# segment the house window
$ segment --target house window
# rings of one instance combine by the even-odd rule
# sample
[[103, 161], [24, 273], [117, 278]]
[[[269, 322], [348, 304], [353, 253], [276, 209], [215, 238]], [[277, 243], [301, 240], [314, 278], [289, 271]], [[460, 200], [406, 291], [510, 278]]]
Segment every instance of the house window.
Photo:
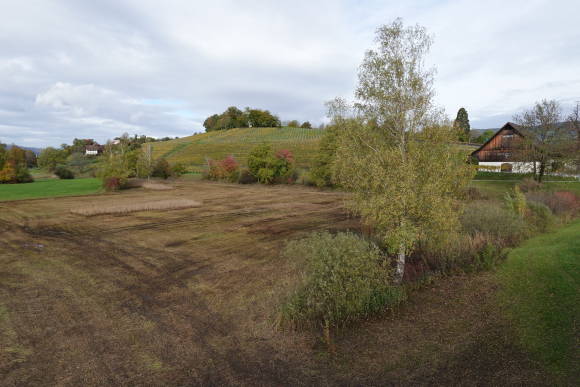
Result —
[[507, 152], [505, 153], [504, 154], [504, 158], [506, 158], [506, 159], [510, 157], [511, 155], [511, 153]]
[[504, 135], [503, 137], [508, 139], [513, 138], [513, 134], [507, 134], [509, 135]]

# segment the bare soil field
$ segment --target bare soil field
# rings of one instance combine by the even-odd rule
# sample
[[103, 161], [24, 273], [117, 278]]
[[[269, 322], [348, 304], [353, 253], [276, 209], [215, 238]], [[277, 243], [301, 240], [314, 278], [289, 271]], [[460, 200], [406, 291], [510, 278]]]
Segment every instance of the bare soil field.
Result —
[[[276, 326], [277, 309], [284, 292], [296, 277], [291, 264], [279, 255], [286, 241], [316, 230], [360, 229], [360, 223], [343, 208], [343, 194], [293, 186], [230, 185], [221, 183], [180, 181], [173, 190], [155, 191], [140, 189], [97, 196], [42, 199], [0, 203], [0, 386], [57, 385], [61, 386], [154, 385], [540, 385], [548, 383], [545, 374], [510, 340], [510, 327], [504, 323], [492, 301], [496, 286], [490, 274], [447, 278], [414, 292], [404, 307], [334, 334], [336, 353], [328, 353], [317, 332], [283, 331]], [[177, 199], [194, 200], [202, 204], [194, 208], [101, 215], [87, 217], [70, 213], [74, 209]]]

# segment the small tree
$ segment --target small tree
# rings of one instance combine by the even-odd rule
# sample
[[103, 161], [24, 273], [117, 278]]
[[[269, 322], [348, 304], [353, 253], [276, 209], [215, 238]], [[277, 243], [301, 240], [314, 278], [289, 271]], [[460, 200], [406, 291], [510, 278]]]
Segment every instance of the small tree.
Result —
[[560, 125], [562, 121], [562, 117], [561, 108], [558, 102], [554, 100], [543, 100], [536, 103], [533, 107], [514, 117], [515, 122], [519, 125], [519, 129], [524, 135], [520, 148], [515, 156], [521, 161], [529, 163], [533, 165], [534, 175], [537, 181], [541, 182], [545, 173], [550, 171], [555, 162], [561, 162], [566, 160], [567, 148], [571, 139], [568, 131]]
[[570, 141], [568, 150], [566, 153], [570, 155], [570, 162], [575, 168], [575, 174], [580, 174], [580, 102], [576, 102], [576, 103], [567, 119], [568, 130], [569, 130], [572, 141]]
[[293, 120], [289, 121], [287, 125], [288, 127], [297, 128], [301, 125], [300, 124], [297, 120]]
[[248, 168], [251, 174], [258, 179], [259, 182], [265, 184], [273, 184], [277, 179], [289, 177], [293, 169], [293, 164], [294, 160], [292, 152], [286, 150], [282, 150], [274, 154], [271, 146], [264, 144], [255, 148], [250, 154], [248, 158]]
[[112, 143], [108, 142], [105, 147], [105, 151], [99, 163], [97, 176], [102, 179], [104, 188], [108, 190], [117, 190], [125, 187], [131, 172], [127, 165], [126, 152], [126, 148], [123, 146], [114, 147]]
[[310, 176], [315, 184], [319, 187], [329, 186], [333, 185], [332, 170], [332, 166], [336, 156], [337, 138], [336, 128], [332, 125], [327, 127], [319, 143], [319, 148], [314, 160], [313, 166], [310, 171]]
[[442, 116], [433, 105], [433, 71], [424, 67], [424, 60], [432, 41], [423, 27], [418, 26], [405, 28], [398, 18], [391, 24], [378, 28], [376, 37], [377, 49], [367, 51], [360, 69], [355, 118], [345, 117], [346, 106], [342, 103], [331, 104], [331, 117], [339, 132], [334, 174], [341, 185], [353, 193], [351, 207], [376, 229], [377, 235], [390, 251], [397, 254], [396, 278], [402, 281], [406, 258], [420, 239], [442, 240], [459, 227], [457, 198], [473, 176], [475, 170], [466, 163], [465, 157], [457, 148], [450, 145], [454, 135], [453, 128], [441, 124]]
[[69, 169], [64, 166], [58, 166], [55, 170], [54, 174], [61, 179], [74, 179], [74, 173]]
[[167, 160], [164, 158], [160, 158], [155, 161], [153, 167], [151, 176], [166, 179], [170, 177], [172, 173], [171, 167]]
[[28, 170], [26, 155], [26, 152], [22, 149], [16, 146], [12, 146], [10, 150], [0, 155], [3, 166], [0, 170], [0, 183], [23, 183], [32, 182], [33, 180]]
[[312, 127], [311, 123], [309, 121], [305, 121], [305, 123], [304, 121], [300, 127], [302, 128], [311, 129]]
[[47, 147], [41, 151], [37, 161], [39, 167], [47, 170], [50, 172], [54, 171], [58, 165], [64, 164], [68, 155], [67, 152], [61, 149], [56, 149], [52, 147]]
[[457, 133], [459, 141], [468, 142], [470, 139], [470, 125], [466, 109], [462, 107], [459, 110], [453, 126]]
[[151, 144], [146, 144], [143, 149], [140, 153], [136, 165], [136, 175], [141, 178], [145, 178], [149, 179], [151, 176], [153, 171], [153, 167], [152, 148]]

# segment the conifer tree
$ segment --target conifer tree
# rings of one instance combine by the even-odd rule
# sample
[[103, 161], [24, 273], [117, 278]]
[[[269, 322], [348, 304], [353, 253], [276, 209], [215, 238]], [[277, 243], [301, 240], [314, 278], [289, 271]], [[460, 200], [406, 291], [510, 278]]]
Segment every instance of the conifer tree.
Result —
[[467, 110], [463, 107], [458, 110], [457, 116], [454, 122], [454, 127], [457, 131], [459, 140], [464, 142], [468, 142], [470, 138], [470, 125]]

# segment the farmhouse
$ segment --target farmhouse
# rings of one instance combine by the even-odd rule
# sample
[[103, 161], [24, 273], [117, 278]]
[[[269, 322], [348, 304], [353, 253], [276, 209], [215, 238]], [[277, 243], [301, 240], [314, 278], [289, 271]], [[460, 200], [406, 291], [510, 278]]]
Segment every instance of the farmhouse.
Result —
[[505, 172], [510, 172], [514, 171], [521, 172], [529, 172], [533, 170], [534, 162], [524, 162], [518, 159], [517, 155], [522, 146], [524, 135], [518, 129], [518, 125], [508, 122], [500, 129], [486, 142], [470, 154], [478, 160], [480, 166], [486, 166], [492, 169], [498, 169]]
[[90, 144], [92, 145], [87, 145], [85, 148], [85, 155], [97, 155], [102, 153], [103, 151], [103, 146], [96, 144]]

